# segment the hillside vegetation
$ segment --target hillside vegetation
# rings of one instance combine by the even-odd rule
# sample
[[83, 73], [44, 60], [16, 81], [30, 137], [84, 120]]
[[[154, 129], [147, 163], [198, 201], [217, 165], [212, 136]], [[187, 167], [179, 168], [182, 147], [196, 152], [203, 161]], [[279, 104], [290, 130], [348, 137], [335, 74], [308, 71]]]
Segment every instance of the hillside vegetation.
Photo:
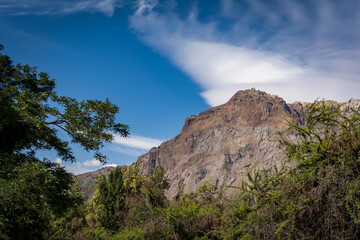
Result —
[[108, 175], [115, 167], [110, 166], [106, 166], [92, 172], [88, 172], [81, 174], [77, 175], [76, 177], [79, 183], [80, 193], [83, 194], [84, 200], [85, 202], [89, 202], [93, 195], [92, 189], [93, 190], [97, 183], [97, 179], [100, 175], [104, 175], [106, 178]]
[[[345, 113], [340, 110], [341, 105], [316, 100], [305, 112], [306, 123], [302, 127], [288, 121], [288, 131], [294, 131], [297, 137], [296, 141], [286, 139], [286, 133], [279, 133], [276, 137], [286, 156], [281, 166], [275, 167], [270, 170], [251, 169], [248, 173], [248, 177], [241, 186], [225, 186], [204, 184], [198, 191], [187, 194], [183, 193], [183, 180], [179, 181], [177, 195], [172, 199], [166, 199], [165, 192], [169, 185], [161, 168], [156, 168], [154, 175], [137, 175], [138, 164], [113, 170], [107, 178], [100, 178], [91, 202], [77, 219], [81, 219], [82, 225], [71, 225], [70, 219], [56, 225], [58, 229], [71, 230], [71, 238], [86, 239], [355, 239], [359, 239], [360, 207], [360, 158], [360, 109], [351, 109]], [[228, 188], [236, 188], [238, 192], [237, 197], [231, 199], [224, 197]]]

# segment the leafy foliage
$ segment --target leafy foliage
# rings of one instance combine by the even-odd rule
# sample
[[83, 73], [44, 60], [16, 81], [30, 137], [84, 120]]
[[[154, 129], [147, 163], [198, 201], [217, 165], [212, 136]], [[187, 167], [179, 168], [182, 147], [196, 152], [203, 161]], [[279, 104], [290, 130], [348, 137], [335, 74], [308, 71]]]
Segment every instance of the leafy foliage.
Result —
[[153, 214], [157, 207], [162, 207], [166, 205], [166, 198], [163, 190], [168, 188], [168, 183], [164, 176], [164, 171], [160, 169], [156, 169], [154, 176], [142, 176], [137, 173], [137, 164], [131, 166], [119, 167], [110, 172], [107, 179], [103, 175], [99, 178], [97, 187], [95, 189], [94, 196], [90, 202], [89, 207], [89, 212], [87, 219], [90, 225], [96, 227], [103, 227], [111, 231], [117, 230], [126, 225], [131, 227], [131, 224], [140, 222]]
[[[86, 235], [83, 230], [86, 226], [85, 216], [86, 214], [86, 208], [83, 202], [83, 197], [77, 199], [80, 201], [74, 202], [60, 217], [52, 218], [51, 225], [50, 235], [49, 233], [48, 239], [57, 240], [65, 240], [80, 239], [84, 239]], [[71, 192], [81, 196], [79, 185], [79, 181], [75, 177], [75, 182], [71, 188]]]
[[[37, 68], [19, 64], [14, 65], [8, 55], [0, 54], [0, 212], [0, 239], [46, 239], [53, 238], [52, 231], [52, 225], [61, 226], [60, 219], [65, 217], [72, 218], [81, 215], [79, 210], [83, 198], [72, 187], [74, 177], [56, 164], [51, 163], [45, 159], [41, 160], [36, 157], [36, 150], [55, 150], [60, 158], [65, 161], [76, 161], [69, 142], [59, 137], [61, 131], [66, 133], [70, 138], [70, 142], [79, 144], [87, 151], [94, 151], [95, 157], [104, 163], [107, 159], [100, 151], [104, 142], [111, 142], [114, 132], [127, 137], [129, 126], [115, 122], [115, 116], [119, 109], [108, 100], [102, 101], [93, 100], [81, 101], [68, 97], [58, 95], [55, 91], [55, 81], [47, 73], [37, 72]], [[0, 45], [0, 51], [4, 47]]]
[[114, 230], [118, 229], [120, 227], [118, 224], [121, 219], [120, 213], [124, 210], [125, 206], [125, 190], [123, 184], [123, 173], [121, 168], [117, 168], [109, 174], [108, 179], [104, 177], [101, 178], [98, 185], [98, 193], [97, 198], [93, 199], [98, 201], [96, 203], [102, 210], [98, 217], [100, 224], [107, 229]]
[[59, 138], [57, 134], [60, 129], [64, 131], [71, 137], [71, 142], [80, 144], [87, 151], [95, 151], [95, 157], [104, 162], [107, 159], [99, 151], [104, 142], [108, 142], [112, 140], [112, 135], [109, 131], [121, 134], [123, 136], [128, 136], [128, 126], [115, 122], [115, 115], [118, 111], [118, 107], [112, 104], [106, 99], [105, 101], [89, 100], [80, 102], [73, 98], [62, 96], [58, 96], [54, 90], [55, 86], [55, 80], [50, 78], [48, 74], [42, 72], [38, 74], [36, 67], [31, 67], [27, 65], [18, 64], [14, 66], [10, 58], [6, 55], [0, 54], [0, 95], [1, 99], [0, 108], [0, 115], [2, 120], [0, 124], [0, 154], [5, 157], [10, 154], [12, 157], [17, 156], [22, 156], [27, 152], [40, 149], [55, 149], [63, 161], [67, 160], [74, 161], [74, 157], [68, 142]]
[[26, 163], [16, 168], [18, 173], [16, 178], [8, 179], [4, 179], [0, 178], [0, 184], [1, 188], [0, 195], [0, 237], [3, 239], [47, 239], [47, 235], [50, 231], [49, 225], [54, 218], [61, 216], [64, 210], [69, 208], [76, 204], [81, 203], [82, 199], [80, 195], [70, 191], [72, 179], [71, 174], [67, 173], [64, 169], [47, 163], [38, 162], [36, 163]]

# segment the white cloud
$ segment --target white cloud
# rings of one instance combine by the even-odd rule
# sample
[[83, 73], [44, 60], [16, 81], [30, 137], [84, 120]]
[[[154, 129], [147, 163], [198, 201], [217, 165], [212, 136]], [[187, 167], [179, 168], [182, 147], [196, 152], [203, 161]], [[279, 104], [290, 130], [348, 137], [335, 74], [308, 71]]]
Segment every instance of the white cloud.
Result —
[[152, 11], [155, 6], [159, 4], [160, 3], [156, 0], [138, 0], [137, 3], [137, 10], [135, 14], [143, 14]]
[[79, 162], [75, 162], [77, 163], [67, 164], [61, 165], [64, 166], [67, 171], [76, 175], [81, 174], [87, 172], [93, 171], [93, 169], [86, 167], [81, 163]]
[[100, 0], [102, 1], [96, 0], [87, 0], [85, 1], [81, 1], [74, 4], [70, 5], [66, 8], [62, 9], [59, 13], [65, 13], [86, 12], [100, 12], [108, 16], [112, 16], [114, 14], [115, 8], [121, 7], [120, 1], [114, 0]]
[[106, 164], [100, 168], [109, 167], [116, 167], [119, 165], [115, 164]]
[[95, 9], [96, 8], [101, 12], [109, 16], [112, 16], [114, 13], [115, 7], [119, 7], [119, 5], [116, 5], [116, 1], [114, 0], [105, 0], [100, 2], [95, 5]]
[[116, 144], [125, 146], [131, 148], [146, 150], [148, 150], [152, 148], [160, 145], [162, 141], [157, 139], [150, 138], [136, 135], [132, 135], [129, 137], [125, 138], [118, 135], [114, 135], [114, 143]]
[[[188, 18], [179, 16], [172, 11], [157, 11], [157, 1], [145, 1], [151, 4], [145, 4], [141, 0], [137, 12], [130, 18], [131, 26], [145, 43], [167, 57], [178, 67], [203, 88], [201, 95], [211, 107], [226, 102], [237, 90], [255, 87], [280, 96], [289, 102], [297, 100], [310, 101], [323, 97], [340, 101], [345, 101], [351, 97], [360, 98], [359, 85], [360, 68], [356, 66], [360, 61], [360, 32], [355, 30], [360, 28], [359, 15], [355, 13], [360, 11], [360, 5], [353, 0], [346, 4], [325, 0], [317, 4], [310, 4], [305, 2], [292, 0], [286, 1], [278, 0], [274, 2], [262, 1], [247, 1], [241, 2], [223, 0], [221, 14], [233, 19], [234, 25], [227, 31], [220, 30], [217, 26], [220, 20], [204, 21], [198, 21], [196, 12], [189, 12]], [[256, 30], [254, 23], [261, 29]], [[240, 4], [247, 4], [246, 8]]]
[[91, 159], [93, 160], [86, 161], [81, 164], [85, 167], [95, 167], [100, 166], [104, 163], [101, 163], [99, 160], [95, 159]]
[[104, 164], [95, 159], [90, 160], [83, 162], [67, 163], [63, 164], [65, 163], [60, 159], [58, 158], [54, 161], [64, 167], [67, 171], [76, 175], [96, 170], [97, 169], [93, 169], [102, 165]]
[[188, 41], [183, 43], [175, 55], [175, 59], [182, 68], [197, 80], [201, 84], [205, 84], [209, 87], [222, 86], [230, 84], [256, 82], [276, 82], [284, 80], [290, 76], [295, 74], [299, 74], [304, 71], [299, 67], [285, 59], [280, 55], [272, 54], [264, 52], [251, 50], [242, 47], [238, 47], [222, 43], [213, 43], [201, 41]]
[[58, 158], [56, 158], [55, 161], [55, 163], [60, 164], [62, 163], [62, 159]]
[[115, 146], [108, 148], [112, 151], [124, 154], [137, 157], [145, 153], [148, 149], [147, 150], [143, 149], [130, 148], [121, 146]]
[[137, 135], [130, 135], [130, 137], [125, 138], [118, 135], [114, 135], [114, 139], [112, 144], [110, 145], [108, 149], [115, 152], [121, 153], [126, 155], [138, 157], [139, 156], [146, 153], [148, 151], [153, 147], [156, 147], [160, 145], [163, 141], [158, 139], [150, 138]]
[[0, 14], [13, 15], [26, 15], [30, 14], [43, 15], [50, 15], [67, 14], [81, 12], [100, 12], [108, 16], [112, 16], [116, 8], [120, 8], [123, 4], [123, 0], [61, 0], [56, 1], [38, 0], [27, 1], [25, 0], [4, 0], [0, 2]]

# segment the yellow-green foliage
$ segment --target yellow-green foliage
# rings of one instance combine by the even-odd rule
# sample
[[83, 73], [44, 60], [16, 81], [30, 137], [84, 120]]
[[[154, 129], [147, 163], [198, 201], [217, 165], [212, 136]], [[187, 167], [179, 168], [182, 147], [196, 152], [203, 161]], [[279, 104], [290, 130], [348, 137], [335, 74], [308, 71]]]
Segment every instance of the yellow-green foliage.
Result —
[[126, 228], [123, 230], [119, 232], [113, 236], [112, 240], [136, 240], [141, 239], [143, 234], [143, 230], [141, 226], [137, 226], [139, 227], [130, 228]]

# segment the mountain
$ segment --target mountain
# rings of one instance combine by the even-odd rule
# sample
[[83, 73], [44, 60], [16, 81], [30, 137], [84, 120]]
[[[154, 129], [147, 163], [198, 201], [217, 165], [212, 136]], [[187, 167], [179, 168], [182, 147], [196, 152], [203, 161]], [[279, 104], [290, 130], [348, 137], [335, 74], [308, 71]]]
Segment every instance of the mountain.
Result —
[[[179, 135], [168, 141], [164, 142], [158, 147], [154, 147], [147, 153], [141, 156], [137, 160], [140, 164], [139, 170], [145, 174], [152, 174], [156, 166], [161, 166], [165, 169], [166, 175], [170, 180], [171, 185], [167, 196], [172, 197], [176, 194], [178, 181], [183, 177], [185, 186], [184, 191], [188, 192], [193, 191], [202, 185], [205, 181], [212, 184], [240, 185], [243, 178], [251, 167], [255, 166], [259, 168], [271, 168], [280, 162], [285, 157], [281, 150], [277, 147], [277, 143], [272, 136], [280, 131], [286, 129], [286, 120], [294, 120], [298, 124], [303, 124], [304, 120], [301, 109], [306, 109], [309, 103], [296, 102], [292, 104], [288, 104], [281, 98], [275, 95], [268, 94], [262, 91], [253, 89], [239, 91], [225, 104], [205, 110], [197, 115], [186, 118], [185, 123]], [[344, 110], [352, 106], [359, 106], [359, 100], [351, 100], [343, 106]], [[293, 133], [287, 133], [287, 137], [294, 138]]]
[[92, 189], [95, 187], [98, 176], [103, 175], [107, 176], [115, 167], [111, 166], [106, 166], [94, 171], [85, 173], [77, 175], [77, 180], [78, 178], [79, 184], [80, 192], [84, 194], [84, 198], [85, 202], [89, 201], [91, 199], [92, 195]]

